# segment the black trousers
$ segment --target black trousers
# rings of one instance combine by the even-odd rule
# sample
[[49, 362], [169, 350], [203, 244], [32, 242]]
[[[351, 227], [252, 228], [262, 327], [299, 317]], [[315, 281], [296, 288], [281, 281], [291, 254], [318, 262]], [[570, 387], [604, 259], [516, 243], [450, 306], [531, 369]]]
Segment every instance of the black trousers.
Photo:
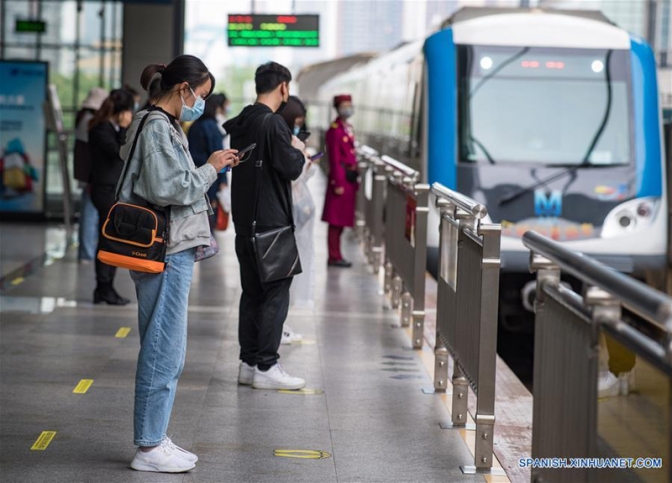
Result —
[[279, 357], [278, 350], [280, 345], [284, 323], [288, 313], [290, 298], [289, 290], [292, 282], [292, 278], [266, 283], [261, 282], [258, 274], [252, 242], [249, 236], [236, 236], [236, 253], [239, 261], [242, 290], [239, 311], [239, 341], [241, 348], [240, 359], [250, 365], [258, 365], [260, 369], [265, 370], [276, 364]]
[[[100, 221], [100, 225], [101, 229], [110, 211], [115, 201], [115, 186], [93, 185], [91, 192], [91, 200], [98, 212]], [[112, 288], [114, 279], [116, 272], [116, 267], [105, 264], [96, 258], [95, 263], [96, 278], [97, 284], [97, 289], [103, 290]], [[98, 249], [100, 249], [100, 235]]]

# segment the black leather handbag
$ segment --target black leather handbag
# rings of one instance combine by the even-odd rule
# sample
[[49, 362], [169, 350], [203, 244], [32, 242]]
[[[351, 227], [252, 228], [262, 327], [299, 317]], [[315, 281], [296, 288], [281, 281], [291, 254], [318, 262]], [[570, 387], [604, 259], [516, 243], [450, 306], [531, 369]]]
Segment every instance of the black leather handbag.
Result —
[[359, 173], [356, 167], [354, 168], [356, 169], [351, 169], [349, 166], [344, 163], [342, 163], [342, 165], [345, 170], [346, 179], [349, 183], [354, 184], [358, 182], [359, 180]]
[[[256, 194], [253, 224], [253, 233], [252, 240], [259, 276], [262, 283], [271, 282], [292, 277], [303, 272], [294, 234], [294, 220], [291, 206], [286, 207], [290, 225], [259, 233], [256, 232], [256, 227], [260, 193], [263, 179], [262, 175], [263, 165], [263, 159], [258, 159], [256, 163]], [[268, 136], [268, 124], [273, 114], [268, 114], [262, 125], [263, 141], [259, 151], [261, 157], [265, 156]], [[291, 191], [288, 184], [287, 188], [289, 201], [291, 198]]]

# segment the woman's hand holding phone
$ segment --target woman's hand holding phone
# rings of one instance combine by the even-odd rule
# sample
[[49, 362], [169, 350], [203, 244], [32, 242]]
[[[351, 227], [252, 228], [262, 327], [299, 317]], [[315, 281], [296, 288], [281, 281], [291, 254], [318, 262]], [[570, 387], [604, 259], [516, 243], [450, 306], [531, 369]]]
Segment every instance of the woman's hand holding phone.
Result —
[[209, 158], [207, 162], [213, 166], [218, 173], [223, 169], [229, 166], [236, 167], [239, 162], [239, 158], [235, 155], [238, 151], [234, 149], [229, 149], [227, 150], [221, 150], [213, 152]]

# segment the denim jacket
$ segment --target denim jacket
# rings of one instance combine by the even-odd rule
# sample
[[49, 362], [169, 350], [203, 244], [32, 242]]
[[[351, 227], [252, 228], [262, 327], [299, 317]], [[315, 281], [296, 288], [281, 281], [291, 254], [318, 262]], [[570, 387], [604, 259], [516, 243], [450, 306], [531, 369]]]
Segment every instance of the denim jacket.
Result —
[[197, 169], [189, 152], [187, 139], [179, 124], [171, 122], [168, 116], [160, 111], [151, 111], [139, 136], [133, 159], [128, 159], [138, 126], [148, 111], [142, 111], [136, 114], [128, 131], [125, 144], [120, 151], [121, 158], [129, 165], [125, 176], [119, 182], [119, 199], [131, 203], [140, 203], [144, 200], [159, 207], [171, 206], [170, 217], [170, 225], [167, 254], [171, 254], [202, 245], [209, 245], [210, 235], [208, 216], [212, 211], [206, 192], [210, 186], [217, 178], [217, 173], [214, 167], [208, 163]]

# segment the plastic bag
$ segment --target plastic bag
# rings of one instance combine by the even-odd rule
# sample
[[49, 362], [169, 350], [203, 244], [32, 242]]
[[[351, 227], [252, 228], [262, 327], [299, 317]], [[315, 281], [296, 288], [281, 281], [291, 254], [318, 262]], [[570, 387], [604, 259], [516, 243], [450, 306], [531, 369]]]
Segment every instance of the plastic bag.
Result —
[[217, 199], [220, 205], [226, 213], [231, 213], [231, 195], [230, 188], [228, 184], [227, 185], [223, 184], [217, 193]]
[[312, 197], [308, 188], [302, 180], [292, 183], [293, 207], [293, 211], [294, 223], [297, 229], [303, 227], [311, 218], [314, 214], [315, 210], [315, 206]]

